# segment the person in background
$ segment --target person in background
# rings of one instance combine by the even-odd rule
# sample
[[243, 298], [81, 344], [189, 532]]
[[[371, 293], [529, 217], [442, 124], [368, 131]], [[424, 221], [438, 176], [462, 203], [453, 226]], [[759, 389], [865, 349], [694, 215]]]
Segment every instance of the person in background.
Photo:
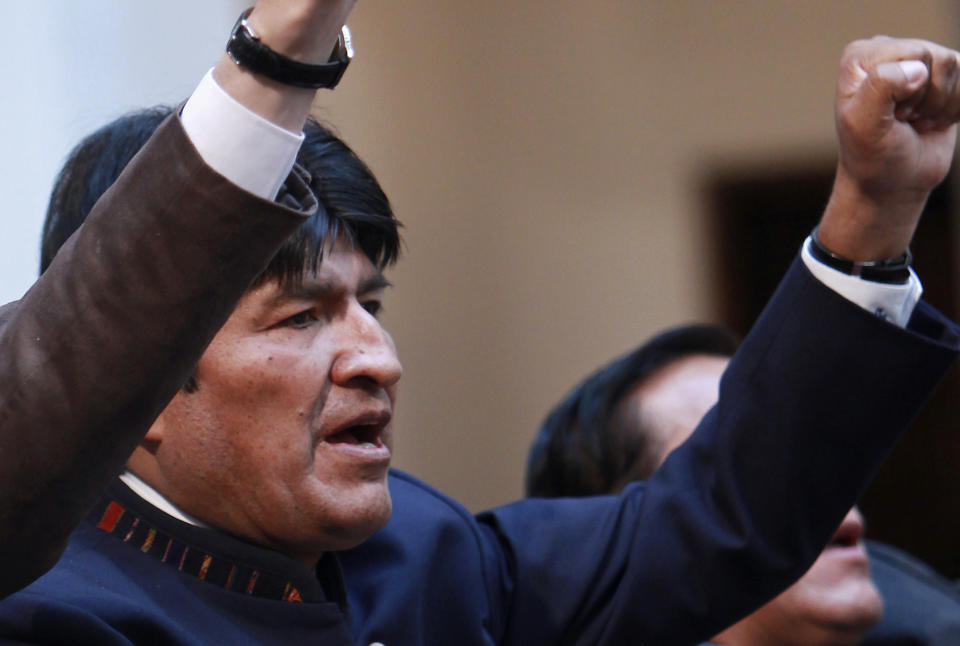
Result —
[[[740, 342], [734, 334], [719, 325], [690, 325], [666, 330], [632, 351], [608, 363], [578, 385], [546, 416], [529, 453], [525, 487], [528, 497], [590, 496], [616, 493], [631, 482], [649, 479], [675, 448], [684, 442], [718, 398], [722, 375]], [[856, 507], [850, 510], [829, 543], [802, 578], [770, 602], [714, 637], [712, 643], [734, 646], [922, 646], [960, 644], [960, 589], [914, 558], [892, 547], [863, 539], [864, 522]]]

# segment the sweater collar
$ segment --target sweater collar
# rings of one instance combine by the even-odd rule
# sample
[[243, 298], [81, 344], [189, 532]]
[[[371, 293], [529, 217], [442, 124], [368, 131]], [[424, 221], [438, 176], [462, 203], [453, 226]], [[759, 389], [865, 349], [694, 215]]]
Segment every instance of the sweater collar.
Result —
[[342, 573], [336, 555], [326, 552], [313, 571], [288, 556], [247, 542], [209, 527], [193, 525], [169, 514], [151, 504], [118, 478], [108, 488], [106, 494], [88, 515], [87, 522], [98, 529], [186, 575], [231, 591], [258, 597], [291, 602], [334, 602], [346, 610], [346, 596]]

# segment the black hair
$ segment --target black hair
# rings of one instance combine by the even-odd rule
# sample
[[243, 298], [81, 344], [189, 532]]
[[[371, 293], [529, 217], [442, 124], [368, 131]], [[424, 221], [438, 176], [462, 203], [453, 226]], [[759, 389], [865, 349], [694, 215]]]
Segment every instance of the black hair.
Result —
[[668, 364], [686, 356], [698, 354], [732, 357], [740, 341], [729, 329], [714, 325], [688, 325], [669, 329], [655, 336], [638, 348], [605, 365], [579, 384], [547, 415], [538, 432], [528, 456], [525, 487], [528, 496], [549, 497], [595, 495], [615, 492], [625, 484], [625, 475], [631, 480], [647, 477], [650, 473], [637, 473], [637, 465], [643, 462], [649, 449], [640, 433], [617, 432], [615, 416], [621, 399], [637, 384]]
[[[348, 146], [328, 129], [310, 119], [304, 127], [305, 138], [296, 160], [311, 176], [310, 185], [319, 202], [317, 213], [308, 219], [288, 238], [253, 284], [258, 285], [272, 279], [282, 283], [298, 282], [305, 272], [317, 270], [327, 245], [340, 235], [358, 248], [380, 269], [393, 264], [400, 254], [399, 223], [394, 216], [388, 199], [371, 171]], [[101, 195], [112, 185], [126, 165], [147, 141], [162, 121], [174, 111], [172, 107], [158, 106], [125, 115], [89, 135], [73, 149], [55, 181], [44, 225], [41, 246], [41, 273], [46, 270], [59, 248], [81, 225]]]
[[346, 144], [328, 129], [311, 119], [304, 125], [305, 138], [297, 157], [297, 163], [311, 174], [310, 186], [318, 201], [318, 212], [301, 225], [280, 248], [261, 275], [254, 282], [255, 286], [273, 278], [281, 283], [297, 282], [307, 272], [315, 272], [321, 263], [326, 245], [341, 236], [354, 245], [380, 270], [395, 263], [400, 253], [399, 221], [395, 217], [387, 197], [370, 169]]

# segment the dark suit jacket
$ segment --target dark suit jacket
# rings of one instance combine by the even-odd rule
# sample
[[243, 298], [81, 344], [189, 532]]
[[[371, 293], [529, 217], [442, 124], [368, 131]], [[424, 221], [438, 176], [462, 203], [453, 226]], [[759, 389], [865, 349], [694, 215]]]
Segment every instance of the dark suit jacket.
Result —
[[664, 645], [701, 643], [754, 610], [798, 578], [815, 559], [872, 476], [892, 444], [956, 355], [958, 330], [921, 302], [907, 332], [888, 324], [827, 289], [796, 262], [721, 380], [720, 402], [647, 483], [634, 483], [619, 497], [521, 501], [474, 517], [459, 504], [407, 475], [395, 472], [390, 479], [395, 511], [387, 526], [358, 548], [341, 555], [359, 644], [380, 640], [390, 646], [419, 645]]
[[278, 206], [237, 189], [203, 163], [175, 117], [165, 123], [96, 206], [76, 235], [62, 248], [51, 266], [21, 300], [0, 309], [0, 598], [48, 569], [62, 551], [67, 537], [186, 378], [205, 347], [252, 279], [265, 265], [281, 242], [314, 210], [316, 202], [301, 179], [292, 175], [287, 185], [297, 209]]
[[327, 554], [313, 570], [292, 558], [208, 528], [189, 525], [171, 517], [142, 500], [118, 479], [109, 485], [106, 493], [75, 531], [62, 558], [52, 570], [31, 585], [0, 602], [0, 643], [4, 646], [74, 646], [352, 646], [353, 642], [344, 612], [345, 594], [337, 558]]

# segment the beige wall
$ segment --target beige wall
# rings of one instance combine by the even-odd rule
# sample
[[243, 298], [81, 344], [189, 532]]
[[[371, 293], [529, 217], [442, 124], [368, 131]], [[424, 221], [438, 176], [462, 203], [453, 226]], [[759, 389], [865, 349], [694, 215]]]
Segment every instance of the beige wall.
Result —
[[542, 415], [580, 376], [664, 326], [710, 315], [705, 299], [700, 183], [708, 170], [721, 163], [738, 164], [831, 152], [833, 79], [840, 50], [847, 40], [876, 33], [919, 36], [957, 45], [954, 3], [936, 0], [852, 2], [834, 0], [725, 2], [610, 0], [361, 1], [351, 22], [359, 55], [340, 90], [322, 98], [320, 116], [330, 120], [377, 172], [405, 225], [407, 255], [391, 276], [397, 286], [388, 299], [385, 319], [397, 342], [406, 369], [396, 424], [399, 436], [395, 462], [477, 509], [519, 497], [525, 452]]

